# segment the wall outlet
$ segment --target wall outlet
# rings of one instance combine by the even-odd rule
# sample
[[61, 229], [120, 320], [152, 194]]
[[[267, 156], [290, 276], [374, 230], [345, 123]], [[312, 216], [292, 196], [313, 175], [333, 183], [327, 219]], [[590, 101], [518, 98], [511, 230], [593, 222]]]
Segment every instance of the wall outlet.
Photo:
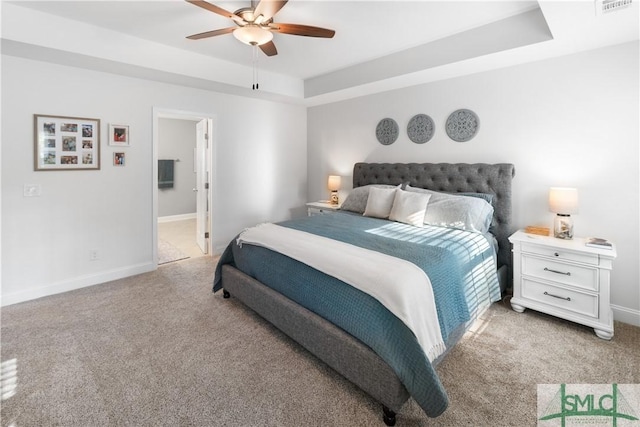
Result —
[[42, 191], [41, 186], [40, 184], [24, 184], [23, 191], [24, 198], [25, 197], [37, 197], [41, 196]]
[[91, 249], [93, 250], [89, 250], [89, 259], [90, 261], [94, 261], [99, 260], [99, 251], [96, 249]]

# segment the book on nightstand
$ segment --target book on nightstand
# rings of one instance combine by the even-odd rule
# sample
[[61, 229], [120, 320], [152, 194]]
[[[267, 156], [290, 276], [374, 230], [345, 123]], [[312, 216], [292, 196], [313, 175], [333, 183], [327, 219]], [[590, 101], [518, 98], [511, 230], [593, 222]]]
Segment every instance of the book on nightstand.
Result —
[[545, 236], [549, 236], [550, 230], [548, 227], [534, 226], [527, 226], [525, 229], [525, 233], [529, 234], [533, 234]]
[[601, 238], [591, 237], [586, 240], [586, 246], [604, 249], [612, 249], [613, 246], [612, 243], [605, 239]]

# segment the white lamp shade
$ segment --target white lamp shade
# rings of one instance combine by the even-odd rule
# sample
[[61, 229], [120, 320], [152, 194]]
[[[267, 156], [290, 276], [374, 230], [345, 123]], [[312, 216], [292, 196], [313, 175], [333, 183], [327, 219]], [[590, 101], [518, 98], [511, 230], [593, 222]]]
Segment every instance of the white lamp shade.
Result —
[[341, 178], [340, 176], [331, 175], [328, 179], [328, 189], [331, 191], [338, 191], [340, 188], [341, 182]]
[[246, 44], [251, 45], [261, 45], [267, 43], [273, 39], [273, 35], [270, 31], [253, 24], [250, 24], [243, 27], [238, 28], [233, 31], [233, 35], [240, 41]]
[[552, 187], [549, 191], [549, 210], [557, 214], [567, 214], [565, 215], [573, 214], [578, 212], [578, 193], [576, 188], [556, 187]]

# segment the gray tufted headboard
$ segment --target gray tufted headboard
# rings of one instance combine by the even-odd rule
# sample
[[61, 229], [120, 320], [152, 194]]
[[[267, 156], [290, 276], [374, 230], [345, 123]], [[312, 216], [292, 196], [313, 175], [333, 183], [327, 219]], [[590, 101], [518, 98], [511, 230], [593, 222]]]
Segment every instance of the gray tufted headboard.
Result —
[[494, 217], [492, 232], [498, 241], [499, 248], [498, 259], [498, 267], [506, 265], [510, 271], [511, 263], [511, 251], [508, 238], [513, 231], [511, 223], [511, 185], [515, 172], [514, 164], [469, 164], [459, 163], [455, 164], [447, 163], [356, 163], [353, 172], [353, 188], [371, 184], [384, 184], [399, 185], [406, 182], [411, 186], [446, 192], [473, 192], [493, 194]]

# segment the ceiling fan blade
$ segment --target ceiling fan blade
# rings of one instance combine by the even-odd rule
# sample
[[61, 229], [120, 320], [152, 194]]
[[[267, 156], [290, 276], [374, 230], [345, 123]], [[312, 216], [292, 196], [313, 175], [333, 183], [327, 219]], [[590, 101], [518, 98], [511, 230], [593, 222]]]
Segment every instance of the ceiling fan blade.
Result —
[[233, 32], [237, 27], [230, 27], [226, 28], [216, 30], [210, 31], [209, 31], [188, 36], [186, 38], [193, 40], [197, 40], [210, 37], [227, 34]]
[[294, 24], [273, 23], [269, 25], [270, 29], [273, 31], [285, 34], [313, 37], [331, 38], [335, 35], [335, 31], [333, 30], [323, 28], [304, 25]]
[[222, 8], [202, 0], [184, 0], [187, 2], [207, 10], [234, 20], [240, 23], [244, 23], [244, 20], [240, 17]]
[[288, 0], [261, 0], [256, 7], [254, 11], [254, 15], [256, 18], [261, 15], [263, 16], [263, 21], [267, 21], [270, 19], [286, 4]]
[[268, 56], [273, 56], [277, 55], [277, 50], [274, 43], [272, 41], [259, 45], [260, 49]]

